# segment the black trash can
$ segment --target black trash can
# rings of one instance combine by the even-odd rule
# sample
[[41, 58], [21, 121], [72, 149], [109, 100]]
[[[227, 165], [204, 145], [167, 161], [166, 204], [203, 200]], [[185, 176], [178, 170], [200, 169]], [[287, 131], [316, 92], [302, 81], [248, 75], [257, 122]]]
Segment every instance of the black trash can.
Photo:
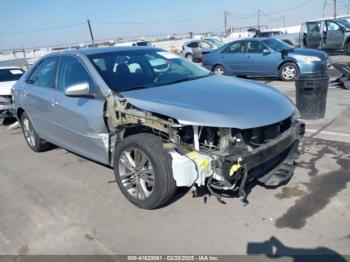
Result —
[[310, 75], [301, 77], [295, 82], [296, 90], [296, 105], [301, 115], [301, 118], [313, 120], [317, 119], [321, 119], [325, 117], [326, 103], [329, 81], [329, 77], [326, 75]]

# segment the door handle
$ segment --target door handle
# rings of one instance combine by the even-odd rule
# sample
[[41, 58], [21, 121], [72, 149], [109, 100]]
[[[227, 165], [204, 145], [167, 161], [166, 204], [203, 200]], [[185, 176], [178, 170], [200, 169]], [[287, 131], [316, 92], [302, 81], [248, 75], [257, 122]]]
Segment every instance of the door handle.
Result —
[[29, 93], [25, 90], [24, 89], [23, 94], [24, 97], [28, 95]]
[[56, 99], [52, 99], [51, 102], [52, 107], [54, 107], [58, 105], [58, 103]]

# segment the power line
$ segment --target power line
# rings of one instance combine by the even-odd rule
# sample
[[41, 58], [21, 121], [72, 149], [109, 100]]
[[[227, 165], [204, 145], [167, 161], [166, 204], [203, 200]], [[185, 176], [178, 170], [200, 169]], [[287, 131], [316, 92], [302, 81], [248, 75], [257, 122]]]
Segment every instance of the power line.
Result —
[[118, 22], [108, 21], [101, 21], [93, 20], [91, 21], [97, 24], [107, 24], [126, 25], [133, 25], [152, 24], [165, 24], [180, 23], [194, 21], [203, 20], [215, 17], [221, 16], [223, 14], [221, 13], [217, 13], [215, 14], [202, 17], [192, 18], [176, 20], [170, 20], [146, 22], [126, 22], [122, 21]]
[[272, 12], [266, 14], [268, 15], [272, 15], [282, 13], [284, 13], [294, 9], [297, 9], [298, 8], [306, 5], [315, 0], [308, 0], [306, 1], [301, 3], [290, 7], [289, 8], [281, 9], [283, 10]]
[[80, 26], [86, 24], [84, 23], [78, 23], [76, 24], [72, 24], [61, 26], [47, 28], [43, 28], [39, 29], [25, 31], [13, 32], [0, 32], [0, 35], [11, 35], [22, 34], [31, 33], [40, 32], [49, 31], [58, 30], [62, 29], [75, 27]]

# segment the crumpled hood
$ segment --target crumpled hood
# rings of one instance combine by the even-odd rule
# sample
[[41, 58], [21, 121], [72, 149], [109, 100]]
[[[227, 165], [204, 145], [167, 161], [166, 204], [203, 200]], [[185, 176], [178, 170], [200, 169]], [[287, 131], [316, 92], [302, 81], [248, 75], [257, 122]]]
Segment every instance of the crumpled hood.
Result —
[[327, 60], [329, 56], [326, 52], [318, 50], [305, 48], [296, 48], [287, 55], [291, 56], [295, 55], [310, 56], [314, 56], [319, 58], [322, 60]]
[[11, 94], [11, 90], [14, 85], [17, 82], [15, 81], [9, 81], [5, 82], [0, 82], [0, 95], [3, 96], [10, 96]]
[[151, 112], [156, 113], [176, 119], [182, 124], [187, 125], [191, 125], [245, 129], [264, 126], [276, 123], [290, 117], [294, 111], [294, 106], [290, 100], [284, 95], [272, 87], [252, 81], [225, 76], [211, 76], [196, 80], [158, 87], [137, 90], [127, 91], [120, 93], [130, 103], [140, 109]]

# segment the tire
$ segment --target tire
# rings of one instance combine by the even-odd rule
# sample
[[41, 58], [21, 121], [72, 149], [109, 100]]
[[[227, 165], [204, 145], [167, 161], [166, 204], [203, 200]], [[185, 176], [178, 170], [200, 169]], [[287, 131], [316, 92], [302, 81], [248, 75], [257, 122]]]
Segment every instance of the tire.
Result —
[[189, 53], [187, 54], [186, 54], [185, 58], [191, 61], [193, 61], [193, 54]]
[[177, 187], [172, 172], [172, 162], [170, 154], [164, 149], [162, 141], [156, 136], [151, 134], [142, 133], [142, 134], [133, 135], [126, 138], [117, 144], [115, 149], [114, 164], [114, 172], [116, 177], [116, 181], [121, 191], [129, 201], [138, 207], [144, 209], [154, 209], [159, 207], [169, 201], [175, 194]]
[[290, 62], [286, 62], [288, 63], [283, 64], [279, 70], [279, 78], [284, 81], [293, 81], [299, 78], [299, 70], [298, 66], [294, 63]]
[[27, 112], [23, 112], [20, 123], [21, 123], [21, 127], [24, 135], [25, 140], [30, 148], [35, 152], [41, 152], [45, 149], [44, 142], [38, 135], [34, 129], [34, 128], [31, 121], [26, 113]]
[[346, 44], [345, 48], [346, 50], [346, 54], [350, 56], [350, 39]]
[[216, 67], [215, 65], [212, 71], [216, 74], [220, 75], [224, 75], [225, 71], [224, 66], [220, 65], [216, 65]]

